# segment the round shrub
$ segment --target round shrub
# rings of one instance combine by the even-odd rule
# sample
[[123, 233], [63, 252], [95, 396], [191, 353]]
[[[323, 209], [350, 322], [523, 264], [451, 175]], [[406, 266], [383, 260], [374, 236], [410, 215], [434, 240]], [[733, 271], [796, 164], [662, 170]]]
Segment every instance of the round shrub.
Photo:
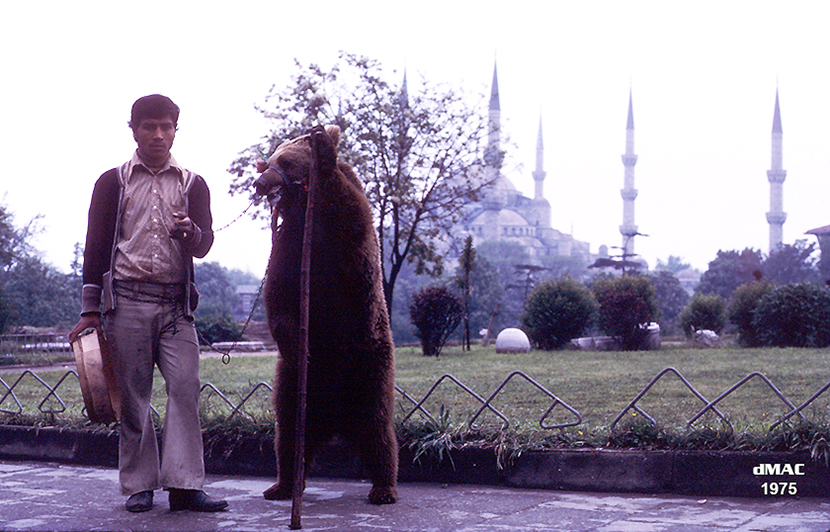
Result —
[[754, 312], [753, 323], [760, 345], [786, 347], [825, 347], [830, 345], [830, 293], [819, 286], [805, 283], [778, 286], [760, 298]]
[[536, 286], [529, 296], [522, 319], [523, 327], [535, 347], [545, 350], [560, 349], [572, 339], [578, 337], [591, 326], [599, 307], [592, 293], [580, 283], [571, 279], [557, 281], [548, 281]]
[[464, 314], [463, 306], [459, 298], [443, 286], [435, 286], [422, 289], [412, 295], [410, 307], [410, 319], [416, 329], [415, 334], [421, 341], [424, 356], [438, 356], [448, 337], [458, 326]]
[[727, 312], [729, 321], [734, 324], [738, 333], [738, 343], [745, 347], [756, 347], [761, 345], [757, 335], [753, 320], [754, 313], [758, 303], [763, 296], [773, 290], [773, 286], [769, 283], [764, 281], [742, 284], [735, 292]]
[[722, 332], [727, 320], [726, 315], [726, 305], [724, 300], [718, 295], [708, 295], [696, 294], [681, 314], [681, 325], [687, 337], [691, 338], [695, 330], [711, 330], [718, 334]]
[[633, 350], [642, 349], [648, 334], [647, 324], [659, 319], [660, 314], [656, 300], [655, 289], [651, 283], [646, 277], [634, 276], [624, 276], [614, 279], [601, 279], [594, 283], [593, 291], [599, 304], [599, 326], [603, 331], [619, 340], [623, 350]]

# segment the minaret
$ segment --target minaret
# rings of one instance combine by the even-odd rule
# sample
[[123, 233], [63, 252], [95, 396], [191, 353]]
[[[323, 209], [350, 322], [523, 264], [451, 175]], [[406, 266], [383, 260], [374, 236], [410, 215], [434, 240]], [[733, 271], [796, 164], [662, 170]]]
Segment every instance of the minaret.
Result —
[[536, 226], [537, 235], [539, 238], [546, 236], [545, 229], [551, 228], [551, 208], [549, 203], [544, 196], [544, 181], [546, 177], [546, 172], [544, 169], [544, 150], [542, 130], [542, 119], [540, 113], [536, 150], [536, 164], [534, 172], [532, 174], [535, 186], [534, 197], [532, 201], [532, 212], [527, 221]]
[[485, 216], [483, 240], [499, 240], [499, 227], [498, 223], [499, 213], [505, 206], [507, 200], [497, 183], [500, 173], [499, 163], [500, 143], [500, 105], [497, 75], [497, 65], [494, 64], [494, 69], [489, 107], [488, 136], [488, 144], [484, 154], [485, 178], [486, 182], [491, 184], [482, 201]]
[[771, 139], [771, 169], [767, 171], [768, 180], [770, 184], [770, 209], [766, 216], [769, 226], [769, 253], [773, 252], [783, 244], [783, 225], [786, 219], [786, 214], [783, 210], [783, 184], [786, 178], [786, 172], [782, 167], [782, 139], [783, 135], [780, 115], [778, 90], [776, 90], [775, 106]]
[[497, 74], [497, 65], [494, 64], [494, 68], [489, 106], [488, 141], [487, 154], [485, 157], [485, 162], [487, 166], [489, 175], [488, 176], [489, 180], [495, 179], [498, 174], [498, 155], [500, 151], [500, 103]]
[[546, 174], [543, 163], [544, 155], [542, 127], [542, 119], [540, 115], [539, 121], [539, 125], [537, 137], [536, 156], [536, 166], [535, 170], [532, 174], [535, 184], [534, 199], [544, 199], [544, 194], [543, 187]]
[[624, 179], [624, 187], [621, 191], [623, 202], [623, 222], [620, 228], [622, 239], [622, 250], [624, 259], [634, 255], [634, 236], [639, 232], [635, 222], [635, 206], [634, 202], [639, 192], [634, 187], [635, 174], [634, 169], [638, 158], [634, 151], [634, 129], [632, 95], [630, 91], [627, 123], [625, 153], [621, 156], [625, 168]]

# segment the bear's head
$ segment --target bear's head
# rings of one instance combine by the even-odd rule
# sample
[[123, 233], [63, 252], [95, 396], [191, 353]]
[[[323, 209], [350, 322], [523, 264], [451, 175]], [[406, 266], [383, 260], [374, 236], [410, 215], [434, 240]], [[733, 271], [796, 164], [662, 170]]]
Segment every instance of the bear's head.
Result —
[[[267, 162], [268, 167], [253, 184], [258, 195], [267, 195], [279, 187], [290, 185], [307, 185], [310, 168], [311, 148], [310, 133], [282, 143], [270, 157]], [[332, 145], [336, 147], [340, 137], [340, 127], [332, 125], [325, 128], [325, 132], [331, 140]]]

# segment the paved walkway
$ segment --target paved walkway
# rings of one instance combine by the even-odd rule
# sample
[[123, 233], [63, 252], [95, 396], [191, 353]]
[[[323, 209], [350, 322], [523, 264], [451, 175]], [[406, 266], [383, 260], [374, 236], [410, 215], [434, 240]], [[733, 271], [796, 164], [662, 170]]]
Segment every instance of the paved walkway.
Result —
[[[406, 484], [399, 486], [399, 504], [376, 507], [364, 502], [370, 486], [365, 482], [311, 479], [304, 496], [302, 518], [303, 530], [426, 532], [476, 531], [660, 532], [664, 531], [821, 532], [830, 531], [830, 499], [802, 498], [744, 499], [585, 493], [508, 489], [466, 485]], [[0, 461], [0, 531], [223, 531], [234, 532], [288, 530], [292, 503], [265, 501], [260, 493], [272, 483], [268, 478], [208, 476], [206, 492], [229, 500], [229, 510], [219, 513], [169, 512], [165, 493], [157, 492], [155, 509], [143, 514], [130, 514], [124, 510], [124, 498], [119, 495], [117, 470], [27, 462]]]

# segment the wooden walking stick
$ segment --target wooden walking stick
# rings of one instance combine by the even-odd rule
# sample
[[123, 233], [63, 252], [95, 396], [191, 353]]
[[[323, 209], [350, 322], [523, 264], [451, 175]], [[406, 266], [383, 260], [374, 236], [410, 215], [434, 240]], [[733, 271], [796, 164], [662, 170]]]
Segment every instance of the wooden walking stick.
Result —
[[294, 530], [301, 529], [301, 511], [305, 472], [305, 436], [307, 392], [307, 372], [309, 349], [310, 266], [311, 262], [311, 248], [313, 229], [313, 209], [316, 198], [318, 166], [317, 158], [320, 132], [314, 130], [309, 137], [311, 152], [308, 182], [307, 202], [301, 259], [300, 288], [300, 349], [298, 361], [297, 404], [295, 431], [294, 479], [292, 495], [292, 508], [290, 529]]

